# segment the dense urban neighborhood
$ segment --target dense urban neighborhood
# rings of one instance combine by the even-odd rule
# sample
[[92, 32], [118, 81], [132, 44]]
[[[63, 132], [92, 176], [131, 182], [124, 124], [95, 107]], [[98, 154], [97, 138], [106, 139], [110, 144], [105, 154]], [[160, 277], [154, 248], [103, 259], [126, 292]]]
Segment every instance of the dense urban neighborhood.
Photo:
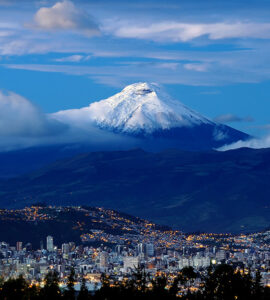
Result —
[[[192, 267], [197, 275], [190, 288], [199, 289], [210, 267], [214, 267], [224, 264], [230, 265], [237, 271], [255, 278], [257, 273], [260, 272], [260, 281], [263, 286], [270, 286], [270, 231], [248, 234], [235, 235], [227, 234], [185, 233], [151, 223], [151, 222], [102, 208], [64, 207], [52, 207], [35, 206], [17, 210], [0, 210], [1, 224], [7, 223], [11, 224], [20, 222], [36, 228], [47, 223], [52, 223], [51, 234], [41, 237], [38, 246], [31, 242], [32, 236], [28, 236], [28, 241], [21, 242], [19, 233], [16, 242], [4, 241], [0, 242], [0, 272], [4, 280], [11, 278], [18, 278], [21, 274], [30, 283], [42, 286], [46, 275], [50, 272], [55, 271], [59, 274], [60, 285], [63, 289], [68, 283], [68, 276], [73, 269], [76, 277], [75, 290], [80, 290], [82, 281], [86, 279], [86, 284], [89, 290], [94, 291], [101, 287], [103, 273], [114, 281], [122, 281], [132, 277], [133, 273], [140, 268], [152, 278], [164, 273], [171, 281], [183, 268]], [[59, 235], [59, 228], [53, 220], [62, 220], [66, 226], [67, 233], [71, 224], [71, 229], [79, 234], [80, 242], [71, 240], [61, 232], [64, 237], [63, 240], [54, 237]], [[10, 240], [13, 240], [12, 226], [10, 224]], [[63, 218], [64, 214], [70, 218]], [[62, 240], [60, 244], [55, 241]], [[80, 222], [78, 217], [82, 218]]]

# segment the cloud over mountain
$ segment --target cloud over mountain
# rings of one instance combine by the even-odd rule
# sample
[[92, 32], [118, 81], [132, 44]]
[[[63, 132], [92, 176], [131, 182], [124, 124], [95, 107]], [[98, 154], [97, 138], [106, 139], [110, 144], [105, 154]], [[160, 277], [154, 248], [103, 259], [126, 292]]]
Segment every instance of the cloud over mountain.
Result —
[[48, 117], [44, 114], [36, 107], [29, 101], [21, 96], [11, 92], [3, 93], [5, 92], [0, 91], [0, 136], [19, 136], [24, 137], [28, 136], [33, 137], [40, 137], [56, 135], [63, 132], [68, 127]]
[[221, 147], [219, 150], [223, 151], [232, 150], [240, 148], [250, 148], [255, 149], [270, 148], [270, 135], [267, 136], [262, 138], [258, 138], [252, 139], [248, 141], [239, 141], [235, 143]]
[[97, 150], [114, 149], [115, 146], [118, 149], [123, 149], [131, 147], [136, 147], [136, 141], [128, 137], [122, 137], [113, 133], [103, 131], [91, 124], [91, 121], [84, 126], [77, 120], [72, 123], [68, 124], [55, 119], [52, 115], [46, 114], [24, 97], [12, 92], [4, 92], [0, 90], [0, 151], [10, 150], [20, 148], [42, 145], [86, 143], [90, 149]]

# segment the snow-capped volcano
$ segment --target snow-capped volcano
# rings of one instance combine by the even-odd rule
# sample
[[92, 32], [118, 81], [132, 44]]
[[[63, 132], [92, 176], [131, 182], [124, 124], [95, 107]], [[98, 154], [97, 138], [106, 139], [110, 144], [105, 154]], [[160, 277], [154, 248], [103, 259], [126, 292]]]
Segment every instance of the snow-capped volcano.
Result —
[[209, 124], [213, 122], [188, 108], [179, 101], [171, 99], [157, 84], [141, 83], [136, 83], [126, 87], [119, 93], [107, 99], [92, 103], [87, 107], [80, 109], [61, 111], [55, 114], [54, 117], [63, 121], [74, 120], [76, 119], [80, 122], [91, 122], [99, 127], [113, 130], [118, 132], [129, 133], [142, 133], [146, 135], [158, 130], [166, 130], [178, 127], [188, 127], [201, 124]]
[[157, 130], [166, 130], [177, 127], [198, 125], [202, 123], [211, 123], [207, 119], [194, 112], [186, 107], [180, 102], [172, 99], [167, 95], [155, 84], [141, 83], [136, 83], [126, 87], [119, 93], [105, 100], [93, 103], [89, 107], [89, 116], [97, 125], [103, 128], [109, 128], [114, 129], [120, 132], [129, 133], [142, 133], [146, 135], [151, 134]]
[[[200, 148], [203, 143], [203, 148], [209, 148], [221, 146], [242, 139], [246, 139], [248, 135], [224, 125], [218, 124], [210, 120], [187, 107], [179, 101], [171, 98], [156, 84], [142, 83], [135, 83], [124, 88], [122, 91], [107, 99], [92, 103], [88, 107], [58, 112], [50, 116], [60, 121], [81, 127], [93, 126], [108, 131], [143, 138], [144, 140], [148, 137], [158, 139], [174, 141], [177, 145], [183, 147]], [[175, 146], [174, 142], [173, 144], [169, 146]]]

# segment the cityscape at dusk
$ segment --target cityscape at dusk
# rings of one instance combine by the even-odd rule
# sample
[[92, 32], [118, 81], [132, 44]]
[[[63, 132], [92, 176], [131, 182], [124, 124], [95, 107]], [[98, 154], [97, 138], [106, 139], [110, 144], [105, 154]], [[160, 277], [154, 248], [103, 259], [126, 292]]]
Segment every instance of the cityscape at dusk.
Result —
[[0, 0], [0, 300], [152, 300], [270, 300], [270, 98], [270, 1], [263, 0]]

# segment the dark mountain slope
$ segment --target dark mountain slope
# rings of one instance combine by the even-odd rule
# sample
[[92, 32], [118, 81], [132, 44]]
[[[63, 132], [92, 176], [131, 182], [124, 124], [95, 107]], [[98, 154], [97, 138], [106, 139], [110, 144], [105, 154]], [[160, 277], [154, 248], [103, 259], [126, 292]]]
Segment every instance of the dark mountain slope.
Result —
[[270, 186], [269, 182], [270, 168], [270, 149], [253, 150], [248, 148], [224, 152], [188, 152], [173, 150], [154, 154], [138, 150], [122, 152], [100, 152], [83, 154], [70, 159], [60, 161], [38, 171], [22, 177], [2, 182], [0, 197], [2, 207], [22, 207], [37, 202], [51, 203], [55, 205], [82, 204], [101, 206], [116, 209], [153, 220], [157, 222], [174, 226], [189, 231], [211, 231], [222, 232], [229, 231], [234, 232], [258, 230], [270, 226]]
[[[13, 245], [19, 240], [24, 244], [31, 242], [35, 249], [40, 248], [40, 241], [46, 246], [45, 240], [48, 235], [52, 235], [54, 239], [54, 244], [61, 246], [62, 243], [70, 242], [74, 242], [78, 245], [84, 243], [94, 245], [104, 244], [104, 237], [106, 237], [108, 243], [116, 244], [119, 239], [118, 236], [122, 236], [132, 234], [137, 235], [146, 230], [149, 222], [129, 215], [114, 211], [100, 208], [82, 207], [32, 207], [16, 210], [0, 210], [0, 239]], [[170, 229], [167, 227], [163, 227], [158, 225], [152, 224], [152, 229], [163, 231]]]
[[86, 144], [61, 144], [57, 145], [39, 146], [26, 148], [3, 152], [0, 152], [0, 178], [7, 178], [14, 177], [31, 172], [57, 160], [75, 156], [81, 153], [89, 152], [91, 148]]

